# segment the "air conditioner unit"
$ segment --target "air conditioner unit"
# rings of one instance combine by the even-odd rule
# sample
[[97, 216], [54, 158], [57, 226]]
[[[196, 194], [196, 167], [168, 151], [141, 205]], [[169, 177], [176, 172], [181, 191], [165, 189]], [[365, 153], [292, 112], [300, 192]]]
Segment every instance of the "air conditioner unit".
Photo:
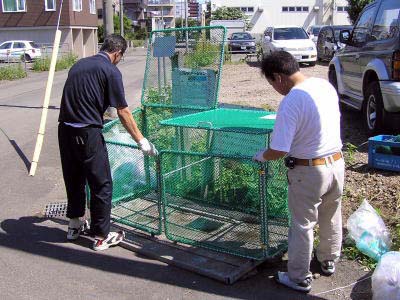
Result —
[[258, 7], [257, 10], [259, 12], [263, 12], [264, 8], [263, 10], [263, 7]]
[[319, 11], [320, 7], [318, 6], [314, 6], [313, 9], [315, 11]]

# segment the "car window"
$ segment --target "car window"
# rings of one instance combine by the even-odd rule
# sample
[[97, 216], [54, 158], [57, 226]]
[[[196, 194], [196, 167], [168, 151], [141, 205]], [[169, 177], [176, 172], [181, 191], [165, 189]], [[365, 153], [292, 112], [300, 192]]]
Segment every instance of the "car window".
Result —
[[247, 33], [233, 33], [231, 37], [231, 39], [240, 40], [247, 40], [252, 39], [251, 35]]
[[379, 10], [373, 27], [371, 36], [373, 40], [382, 40], [389, 39], [393, 38], [397, 36], [399, 31], [399, 25], [398, 23], [400, 7], [400, 1], [383, 1]]
[[25, 48], [25, 44], [21, 42], [14, 42], [13, 48]]
[[366, 9], [360, 17], [353, 31], [352, 37], [352, 41], [354, 45], [366, 43], [365, 42], [369, 39], [371, 29], [373, 24], [375, 11], [376, 7], [375, 5], [372, 6]]
[[13, 43], [10, 42], [8, 43], [6, 43], [0, 46], [0, 49], [10, 49], [11, 48], [11, 44]]
[[316, 27], [312, 28], [312, 34], [316, 36], [317, 35], [318, 35], [321, 29], [320, 27]]
[[30, 46], [33, 48], [39, 48], [41, 47], [37, 44], [33, 42], [29, 42]]
[[274, 40], [281, 40], [300, 39], [308, 39], [308, 37], [304, 29], [300, 28], [292, 27], [294, 28], [276, 28], [274, 31]]
[[344, 30], [348, 30], [351, 31], [352, 29], [353, 28], [348, 26], [346, 27], [334, 27], [334, 34], [335, 40], [339, 41], [339, 39], [340, 31]]

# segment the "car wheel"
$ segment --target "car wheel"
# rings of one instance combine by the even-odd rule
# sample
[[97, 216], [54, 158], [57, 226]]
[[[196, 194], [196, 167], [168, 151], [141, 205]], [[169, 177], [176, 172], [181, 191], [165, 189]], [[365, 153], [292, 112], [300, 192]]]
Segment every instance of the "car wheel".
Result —
[[330, 69], [328, 73], [328, 77], [329, 81], [335, 89], [338, 95], [339, 99], [339, 105], [340, 111], [344, 111], [347, 109], [346, 105], [341, 102], [340, 100], [340, 96], [338, 91], [338, 87], [336, 71], [333, 67], [332, 69]]
[[365, 123], [367, 131], [369, 135], [374, 135], [382, 131], [384, 126], [384, 110], [382, 96], [379, 84], [376, 80], [375, 82], [370, 83], [366, 91], [365, 96], [363, 110]]
[[309, 62], [309, 66], [315, 66], [316, 64], [316, 62]]
[[23, 54], [25, 55], [21, 55], [21, 61], [24, 62], [31, 62], [31, 57], [27, 54]]

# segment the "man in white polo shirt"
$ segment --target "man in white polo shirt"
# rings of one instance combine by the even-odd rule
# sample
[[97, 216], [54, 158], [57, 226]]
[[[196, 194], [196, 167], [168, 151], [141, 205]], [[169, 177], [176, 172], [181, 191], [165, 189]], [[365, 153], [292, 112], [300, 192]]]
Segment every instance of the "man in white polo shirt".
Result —
[[291, 219], [288, 241], [288, 272], [278, 272], [276, 279], [279, 283], [299, 291], [307, 292], [311, 290], [312, 275], [309, 268], [313, 249], [313, 228], [318, 222], [320, 230], [319, 234], [320, 242], [316, 250], [317, 258], [321, 265], [322, 274], [331, 275], [335, 272], [335, 262], [340, 256], [342, 237], [341, 200], [344, 181], [344, 162], [341, 151], [342, 145], [340, 134], [340, 115], [337, 93], [331, 84], [323, 79], [305, 77], [300, 71], [298, 63], [292, 55], [284, 51], [277, 51], [262, 60], [262, 72], [276, 91], [285, 96], [280, 103], [269, 149], [263, 149], [254, 155], [254, 160], [261, 162], [278, 159], [284, 157], [288, 170], [288, 181], [289, 187], [288, 202]]

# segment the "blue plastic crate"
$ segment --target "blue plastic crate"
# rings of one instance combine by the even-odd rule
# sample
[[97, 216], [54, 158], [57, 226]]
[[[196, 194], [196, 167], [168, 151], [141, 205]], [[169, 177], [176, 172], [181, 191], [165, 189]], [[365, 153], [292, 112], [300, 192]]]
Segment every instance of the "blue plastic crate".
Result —
[[400, 171], [400, 143], [393, 140], [397, 137], [390, 135], [380, 135], [369, 138], [368, 165], [373, 168], [382, 169], [393, 171]]

